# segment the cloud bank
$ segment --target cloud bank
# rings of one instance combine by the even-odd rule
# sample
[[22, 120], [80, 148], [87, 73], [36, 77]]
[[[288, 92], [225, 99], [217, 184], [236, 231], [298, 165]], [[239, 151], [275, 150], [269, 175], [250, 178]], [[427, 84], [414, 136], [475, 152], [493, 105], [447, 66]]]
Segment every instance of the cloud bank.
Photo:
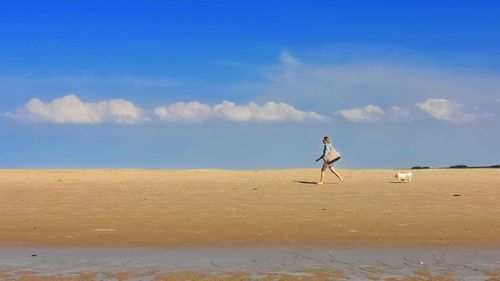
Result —
[[[154, 107], [150, 110], [145, 110], [124, 99], [109, 100], [92, 103], [84, 103], [77, 97], [72, 95], [46, 102], [33, 98], [14, 114], [8, 113], [3, 117], [17, 117], [31, 120], [58, 123], [95, 124], [108, 122], [133, 124], [153, 119], [168, 122], [201, 123], [211, 120], [220, 120], [234, 122], [303, 122], [322, 121], [337, 117], [348, 122], [363, 123], [416, 121], [428, 119], [458, 124], [467, 122], [496, 119], [500, 112], [498, 107], [500, 86], [497, 73], [493, 72], [478, 72], [442, 67], [408, 63], [395, 59], [386, 61], [358, 59], [331, 61], [322, 60], [314, 63], [303, 61], [289, 53], [284, 52], [279, 55], [280, 63], [271, 65], [259, 66], [252, 68], [261, 79], [226, 85], [226, 91], [220, 95], [229, 98], [235, 95], [242, 96], [250, 100], [258, 99], [261, 103], [236, 104], [230, 101], [224, 101], [218, 104], [205, 104], [195, 100], [186, 102], [180, 102]], [[303, 111], [290, 104], [308, 105], [315, 111]], [[155, 81], [131, 79], [136, 84], [152, 85]], [[329, 116], [321, 115], [315, 112], [326, 112]], [[201, 92], [208, 89], [200, 87]], [[118, 79], [115, 83], [124, 82]]]
[[387, 110], [375, 105], [368, 105], [364, 107], [356, 107], [348, 109], [341, 110], [336, 112], [336, 116], [337, 115], [341, 117], [345, 120], [350, 122], [361, 123], [369, 123], [385, 121], [394, 121], [398, 122], [411, 121], [415, 120], [415, 113], [411, 111], [411, 109], [407, 107], [397, 106], [393, 106]]
[[294, 107], [285, 103], [277, 103], [272, 101], [266, 102], [262, 106], [252, 102], [246, 105], [238, 105], [232, 102], [226, 101], [212, 106], [194, 101], [191, 102], [180, 102], [165, 106], [155, 108], [154, 111], [156, 115], [160, 120], [172, 122], [200, 122], [217, 119], [238, 122], [248, 122], [252, 121], [263, 122], [278, 122], [293, 121], [297, 122], [310, 121], [323, 121], [327, 118], [314, 112], [306, 112], [295, 109]]
[[42, 121], [60, 124], [88, 124], [111, 123], [122, 123], [133, 124], [148, 120], [143, 110], [135, 105], [131, 102], [123, 99], [117, 99], [92, 103], [87, 103], [83, 102], [75, 95], [69, 95], [55, 99], [49, 102], [44, 102], [37, 98], [33, 98], [14, 113], [9, 114], [11, 117], [36, 121]]
[[377, 121], [381, 119], [385, 116], [385, 111], [381, 108], [377, 106], [372, 105], [368, 105], [362, 108], [358, 107], [338, 111], [337, 114], [341, 116], [348, 121], [353, 122], [372, 122]]
[[487, 112], [477, 113], [473, 113], [467, 112], [463, 105], [459, 103], [445, 99], [439, 98], [431, 98], [410, 107], [392, 106], [388, 111], [378, 106], [372, 105], [368, 105], [364, 107], [355, 107], [338, 111], [335, 113], [347, 121], [359, 123], [367, 123], [381, 121], [413, 121], [419, 119], [423, 119], [426, 117], [452, 123], [461, 123], [483, 119], [491, 119], [495, 117], [495, 114]]
[[[134, 124], [152, 120], [145, 111], [128, 100], [118, 99], [88, 103], [83, 102], [77, 95], [68, 95], [48, 102], [44, 102], [37, 98], [33, 98], [14, 113], [6, 113], [5, 115], [12, 118], [33, 121], [39, 121], [60, 124], [86, 124], [117, 123]], [[210, 120], [223, 120], [237, 122], [291, 122], [324, 121], [328, 118], [314, 112], [307, 112], [299, 110], [288, 104], [270, 101], [261, 105], [251, 102], [245, 105], [238, 105], [232, 102], [224, 101], [220, 104], [210, 105], [204, 104], [197, 101], [179, 102], [154, 108], [153, 115], [157, 120], [172, 122], [183, 122], [198, 123]]]
[[[279, 57], [279, 63], [259, 68], [255, 71], [263, 80], [252, 83], [243, 83], [234, 85], [234, 89], [247, 93], [259, 92], [267, 99], [285, 98], [284, 102], [306, 104], [313, 104], [316, 111], [333, 112], [342, 119], [350, 122], [367, 123], [385, 121], [421, 120], [427, 118], [453, 123], [461, 123], [493, 118], [498, 110], [490, 101], [497, 100], [500, 89], [500, 81], [496, 72], [461, 68], [447, 65], [430, 64], [426, 61], [418, 63], [406, 57], [392, 57], [384, 56], [366, 57], [332, 52], [313, 62], [306, 62], [284, 51]], [[439, 103], [435, 100], [447, 100]]]
[[420, 103], [418, 103], [417, 106], [421, 111], [427, 114], [433, 118], [440, 120], [449, 121], [457, 123], [460, 123], [474, 120], [475, 118], [474, 114], [466, 113], [463, 108], [463, 105], [446, 99], [436, 99], [432, 98]]

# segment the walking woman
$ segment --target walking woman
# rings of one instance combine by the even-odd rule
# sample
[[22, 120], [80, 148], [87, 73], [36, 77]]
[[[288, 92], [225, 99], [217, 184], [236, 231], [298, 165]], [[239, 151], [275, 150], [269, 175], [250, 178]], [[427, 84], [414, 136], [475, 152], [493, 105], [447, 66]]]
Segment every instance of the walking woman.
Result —
[[340, 154], [333, 148], [329, 138], [330, 137], [326, 136], [323, 139], [324, 148], [323, 150], [323, 154], [315, 161], [317, 162], [322, 159], [324, 162], [322, 166], [321, 173], [320, 181], [316, 183], [319, 184], [323, 184], [323, 180], [325, 171], [328, 167], [332, 173], [335, 174], [340, 181], [341, 184], [344, 180], [340, 174], [334, 169], [333, 164], [335, 162], [339, 160], [340, 158]]

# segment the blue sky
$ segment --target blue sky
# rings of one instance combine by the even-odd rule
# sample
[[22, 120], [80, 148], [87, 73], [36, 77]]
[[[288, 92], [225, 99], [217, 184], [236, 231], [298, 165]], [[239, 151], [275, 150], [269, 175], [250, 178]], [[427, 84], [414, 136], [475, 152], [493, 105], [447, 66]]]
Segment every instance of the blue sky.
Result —
[[344, 157], [338, 166], [345, 168], [397, 168], [418, 165], [438, 166], [499, 164], [500, 119], [500, 4], [494, 1], [205, 1], [72, 1], [23, 1], [2, 4], [0, 13], [0, 168], [234, 168], [238, 169], [316, 167], [314, 160], [321, 152], [323, 135], [329, 135]]

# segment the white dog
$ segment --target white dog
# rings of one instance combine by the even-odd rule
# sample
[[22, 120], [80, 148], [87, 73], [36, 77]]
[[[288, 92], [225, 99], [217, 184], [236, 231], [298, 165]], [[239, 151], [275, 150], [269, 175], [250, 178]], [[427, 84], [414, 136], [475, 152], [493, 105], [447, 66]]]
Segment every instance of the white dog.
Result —
[[411, 182], [412, 178], [412, 174], [411, 172], [405, 173], [401, 173], [397, 172], [395, 176], [399, 181], [404, 182]]

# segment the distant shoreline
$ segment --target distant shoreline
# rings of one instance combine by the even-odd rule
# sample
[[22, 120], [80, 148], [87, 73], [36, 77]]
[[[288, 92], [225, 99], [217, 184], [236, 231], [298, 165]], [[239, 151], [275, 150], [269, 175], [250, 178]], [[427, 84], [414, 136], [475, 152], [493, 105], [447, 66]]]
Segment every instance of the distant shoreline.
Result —
[[[319, 167], [308, 167], [286, 168], [254, 168], [238, 169], [216, 168], [195, 168], [197, 167], [189, 168], [143, 168], [139, 167], [131, 168], [109, 167], [105, 168], [95, 167], [87, 168], [89, 167], [81, 168], [76, 167], [64, 168], [41, 168], [37, 167], [35, 168], [0, 168], [0, 171], [63, 171], [67, 172], [74, 171], [128, 171], [182, 171], [188, 172], [193, 171], [207, 172], [214, 171], [232, 171], [236, 172], [249, 171], [249, 172], [256, 171], [285, 171], [308, 170], [317, 170]], [[500, 163], [499, 165], [480, 166], [455, 165], [447, 167], [414, 166], [410, 167], [380, 168], [353, 168], [345, 167], [347, 168], [340, 167], [341, 170], [349, 170], [353, 171], [372, 170], [386, 171], [399, 170], [418, 170], [441, 169], [500, 169]]]
[[412, 170], [431, 169], [496, 169], [500, 168], [500, 165], [481, 166], [477, 166], [457, 165], [452, 165], [454, 166], [444, 167], [440, 167], [434, 168], [427, 166], [414, 166], [411, 168]]

